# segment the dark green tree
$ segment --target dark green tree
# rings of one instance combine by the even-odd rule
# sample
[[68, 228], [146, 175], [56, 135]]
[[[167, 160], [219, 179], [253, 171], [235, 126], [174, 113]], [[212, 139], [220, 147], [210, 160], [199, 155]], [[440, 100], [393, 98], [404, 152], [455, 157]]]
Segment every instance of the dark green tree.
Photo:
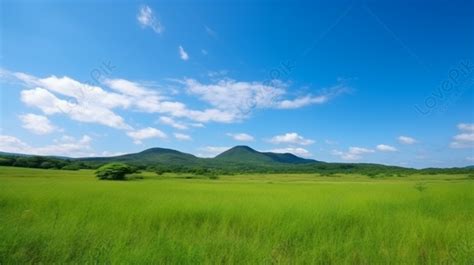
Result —
[[98, 178], [102, 180], [124, 180], [126, 179], [126, 175], [134, 172], [132, 168], [129, 166], [125, 164], [119, 163], [110, 163], [100, 167], [95, 173], [97, 177]]

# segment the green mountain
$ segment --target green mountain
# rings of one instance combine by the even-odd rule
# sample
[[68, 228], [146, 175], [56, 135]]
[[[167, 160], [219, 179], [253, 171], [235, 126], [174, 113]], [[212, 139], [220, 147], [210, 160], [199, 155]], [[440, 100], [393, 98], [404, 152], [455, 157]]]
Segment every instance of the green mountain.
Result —
[[305, 159], [294, 155], [289, 153], [280, 154], [280, 153], [263, 152], [259, 152], [247, 146], [236, 146], [220, 154], [214, 158], [215, 160], [232, 162], [233, 163], [243, 163], [262, 164], [269, 163], [271, 164], [276, 163], [297, 164], [317, 162], [317, 161], [309, 159]]
[[236, 146], [220, 154], [214, 158], [200, 158], [193, 155], [166, 148], [153, 148], [145, 150], [141, 152], [111, 157], [104, 157], [82, 158], [72, 159], [74, 161], [96, 166], [106, 163], [115, 162], [121, 162], [139, 166], [170, 166], [174, 168], [179, 167], [184, 167], [188, 168], [193, 167], [221, 169], [226, 169], [231, 168], [237, 170], [244, 168], [247, 169], [265, 168], [310, 163], [314, 163], [318, 161], [301, 158], [289, 153], [282, 154], [267, 152], [259, 152], [247, 146]]
[[201, 159], [193, 155], [177, 151], [172, 149], [160, 148], [151, 148], [141, 152], [117, 156], [109, 157], [78, 158], [73, 160], [84, 162], [90, 162], [96, 164], [100, 164], [112, 162], [120, 162], [127, 163], [135, 165], [152, 165], [156, 164], [179, 165], [197, 165]]
[[5, 153], [0, 152], [0, 166], [10, 166], [40, 168], [75, 169], [88, 168], [96, 168], [104, 164], [114, 162], [120, 162], [129, 164], [143, 169], [178, 172], [193, 172], [211, 170], [223, 173], [256, 172], [277, 173], [319, 173], [325, 175], [330, 175], [340, 173], [355, 173], [362, 174], [402, 176], [417, 172], [429, 174], [438, 173], [474, 173], [474, 167], [441, 169], [429, 168], [420, 170], [376, 164], [336, 163], [328, 163], [299, 157], [289, 153], [259, 152], [247, 146], [236, 146], [224, 152], [213, 158], [202, 158], [189, 154], [166, 148], [151, 148], [141, 152], [111, 157], [76, 158], [41, 156]]

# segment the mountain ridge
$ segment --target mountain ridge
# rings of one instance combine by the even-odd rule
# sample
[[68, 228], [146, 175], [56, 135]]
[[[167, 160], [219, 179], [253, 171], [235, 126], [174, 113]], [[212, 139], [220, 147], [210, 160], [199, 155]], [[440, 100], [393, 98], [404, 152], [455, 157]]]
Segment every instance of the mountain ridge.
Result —
[[317, 162], [320, 162], [312, 159], [306, 159], [295, 155], [290, 153], [261, 152], [257, 151], [249, 146], [243, 145], [239, 145], [225, 151], [214, 157], [215, 159], [226, 160], [231, 160], [238, 159], [243, 160], [244, 157], [245, 162], [251, 163], [260, 162], [274, 162], [294, 164]]
[[[144, 169], [162, 169], [179, 172], [200, 169], [215, 170], [221, 172], [262, 172], [285, 173], [319, 173], [324, 174], [364, 172], [412, 172], [418, 169], [387, 165], [368, 163], [331, 163], [300, 157], [290, 153], [261, 152], [244, 145], [237, 145], [211, 158], [204, 158], [172, 149], [157, 147], [149, 148], [139, 152], [107, 157], [85, 157], [75, 158], [52, 156], [41, 156], [0, 152], [0, 165], [26, 167], [55, 168], [59, 169], [65, 167], [69, 169], [96, 168], [106, 163], [117, 162], [126, 163]], [[435, 168], [419, 169], [424, 171], [449, 172], [462, 170], [472, 172], [473, 168], [469, 167], [439, 169]]]

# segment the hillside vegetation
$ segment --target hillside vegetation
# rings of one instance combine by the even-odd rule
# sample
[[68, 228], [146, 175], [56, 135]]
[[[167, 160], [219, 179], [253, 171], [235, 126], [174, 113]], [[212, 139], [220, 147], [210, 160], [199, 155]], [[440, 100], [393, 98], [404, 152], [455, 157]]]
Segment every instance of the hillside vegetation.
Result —
[[36, 156], [0, 153], [0, 165], [8, 166], [53, 169], [66, 169], [70, 170], [87, 169], [94, 169], [108, 163], [125, 163], [140, 169], [146, 169], [150, 171], [171, 172], [186, 172], [211, 171], [220, 174], [253, 173], [320, 173], [329, 175], [337, 173], [360, 173], [374, 176], [378, 175], [389, 176], [403, 176], [416, 173], [435, 174], [448, 173], [457, 174], [462, 173], [467, 174], [474, 173], [474, 168], [470, 167], [463, 168], [414, 170], [414, 169], [376, 164], [338, 163], [330, 163], [309, 159], [302, 158], [288, 153], [283, 154], [267, 152], [259, 152], [247, 146], [237, 146], [220, 154], [214, 158], [200, 158], [193, 155], [170, 149], [160, 148], [151, 148], [138, 153], [109, 157], [76, 158], [54, 157]]

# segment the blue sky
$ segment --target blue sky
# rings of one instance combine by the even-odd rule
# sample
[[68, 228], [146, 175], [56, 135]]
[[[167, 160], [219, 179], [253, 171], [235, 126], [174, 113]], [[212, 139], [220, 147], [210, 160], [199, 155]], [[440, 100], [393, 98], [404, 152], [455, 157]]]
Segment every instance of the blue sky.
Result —
[[232, 146], [244, 144], [261, 151], [289, 152], [318, 160], [346, 162], [371, 162], [414, 167], [446, 167], [474, 165], [474, 1], [319, 1], [315, 3], [288, 1], [107, 1], [1, 1], [0, 12], [0, 101], [0, 151], [73, 156], [98, 156], [134, 152], [151, 147], [167, 147], [202, 156], [212, 156]]

